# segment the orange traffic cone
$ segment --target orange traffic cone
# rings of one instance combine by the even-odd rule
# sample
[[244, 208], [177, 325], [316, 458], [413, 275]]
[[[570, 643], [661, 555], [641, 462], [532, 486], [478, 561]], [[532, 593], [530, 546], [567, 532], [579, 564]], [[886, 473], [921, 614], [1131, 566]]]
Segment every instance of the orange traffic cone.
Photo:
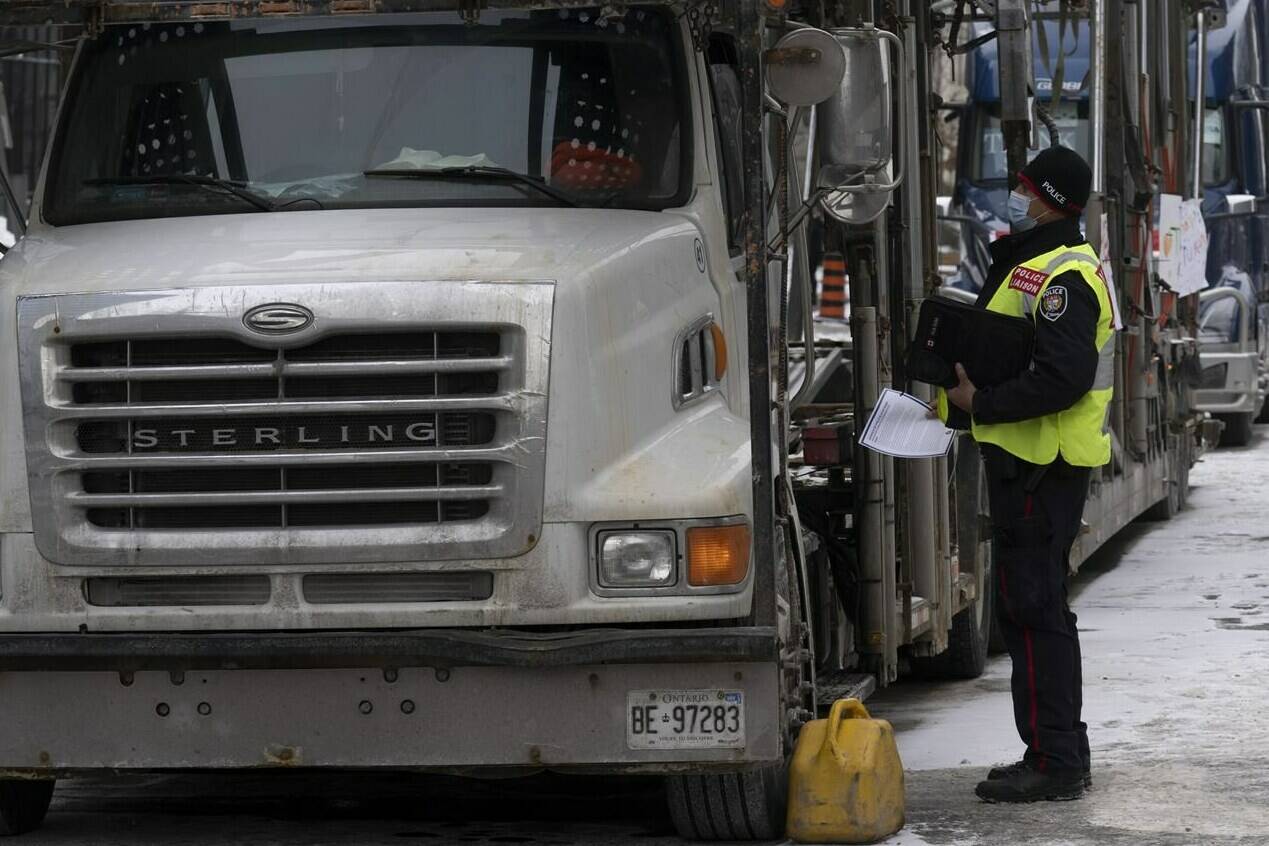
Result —
[[845, 319], [845, 307], [847, 300], [844, 257], [839, 253], [829, 252], [824, 255], [822, 263], [822, 289], [820, 301], [820, 316], [826, 318]]

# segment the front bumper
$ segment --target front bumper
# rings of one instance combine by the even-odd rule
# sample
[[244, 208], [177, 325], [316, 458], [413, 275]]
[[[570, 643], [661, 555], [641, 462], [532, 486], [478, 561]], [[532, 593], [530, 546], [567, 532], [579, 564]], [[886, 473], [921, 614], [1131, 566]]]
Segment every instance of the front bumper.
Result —
[[[777, 640], [770, 627], [672, 630], [593, 630], [560, 635], [450, 630], [321, 633], [0, 635], [0, 695], [4, 717], [0, 737], [0, 773], [31, 775], [90, 770], [281, 767], [395, 767], [448, 770], [508, 767], [581, 768], [623, 772], [728, 769], [778, 761], [782, 753]], [[627, 691], [647, 689], [740, 689], [746, 696], [746, 743], [742, 749], [634, 750], [626, 744]]]
[[[0, 633], [75, 632], [85, 630], [96, 633], [314, 631], [512, 628], [534, 626], [600, 627], [625, 625], [632, 621], [671, 629], [687, 621], [735, 620], [746, 617], [751, 610], [754, 575], [735, 593], [662, 596], [597, 596], [590, 586], [587, 534], [589, 523], [546, 523], [533, 549], [517, 558], [404, 564], [257, 567], [241, 566], [229, 559], [218, 568], [193, 568], [178, 564], [165, 568], [95, 568], [58, 566], [40, 555], [30, 534], [0, 534]], [[486, 571], [493, 573], [493, 594], [486, 599], [455, 601], [361, 601], [322, 605], [307, 601], [303, 581], [308, 574], [325, 572], [388, 575], [397, 572], [463, 572]], [[86, 595], [86, 580], [95, 577], [159, 577], [177, 583], [186, 576], [231, 576], [246, 574], [269, 578], [269, 600], [263, 604], [200, 604], [176, 600], [160, 605], [92, 605]]]
[[1257, 391], [1198, 390], [1194, 392], [1194, 401], [1193, 405], [1196, 410], [1209, 412], [1213, 414], [1255, 413], [1259, 407], [1260, 395]]

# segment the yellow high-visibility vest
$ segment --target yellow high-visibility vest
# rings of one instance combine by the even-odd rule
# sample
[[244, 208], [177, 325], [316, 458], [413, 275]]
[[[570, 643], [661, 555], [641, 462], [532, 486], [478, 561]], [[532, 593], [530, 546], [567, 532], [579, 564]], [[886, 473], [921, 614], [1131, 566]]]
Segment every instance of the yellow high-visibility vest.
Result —
[[[1100, 306], [1095, 341], [1099, 356], [1093, 387], [1071, 407], [1059, 412], [1016, 422], [992, 424], [972, 424], [972, 434], [977, 442], [994, 444], [1024, 461], [1039, 465], [1051, 464], [1059, 455], [1071, 466], [1099, 467], [1107, 463], [1111, 456], [1110, 438], [1106, 428], [1114, 383], [1113, 311], [1097, 254], [1087, 243], [1075, 247], [1061, 246], [1032, 258], [1014, 267], [987, 304], [987, 310], [1014, 317], [1027, 317], [1034, 320], [1052, 279], [1068, 271], [1074, 270], [1093, 291]], [[946, 396], [940, 391], [940, 410], [946, 420]]]

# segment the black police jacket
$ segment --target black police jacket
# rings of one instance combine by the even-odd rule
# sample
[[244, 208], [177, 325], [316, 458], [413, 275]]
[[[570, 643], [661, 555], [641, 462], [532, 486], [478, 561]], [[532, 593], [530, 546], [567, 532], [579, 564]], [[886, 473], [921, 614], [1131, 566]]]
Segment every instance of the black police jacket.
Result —
[[[1055, 318], [1035, 316], [1035, 345], [1031, 367], [1012, 379], [992, 387], [976, 390], [973, 402], [973, 420], [981, 424], [1009, 423], [1056, 413], [1071, 407], [1093, 387], [1098, 361], [1098, 351], [1095, 344], [1100, 308], [1096, 295], [1077, 271], [1067, 271], [1054, 278], [1050, 284], [1063, 282], [1068, 293], [1066, 309]], [[1016, 265], [1064, 245], [1074, 247], [1085, 243], [1077, 218], [1072, 217], [1039, 226], [1029, 231], [1001, 237], [989, 247], [992, 262], [976, 306], [984, 308]], [[962, 412], [962, 425], [955, 428], [969, 428]]]

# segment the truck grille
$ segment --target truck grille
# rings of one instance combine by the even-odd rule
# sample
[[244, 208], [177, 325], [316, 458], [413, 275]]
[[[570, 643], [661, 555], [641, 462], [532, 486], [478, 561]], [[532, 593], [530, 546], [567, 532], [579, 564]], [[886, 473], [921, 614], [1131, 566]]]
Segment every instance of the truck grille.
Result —
[[[310, 329], [280, 339], [247, 332], [238, 315], [191, 321], [189, 314], [173, 315], [174, 332], [162, 319], [131, 320], [116, 307], [109, 318], [66, 307], [123, 295], [22, 299], [23, 329], [36, 336], [41, 313], [57, 314], [58, 326], [35, 346], [37, 367], [26, 395], [28, 434], [42, 435], [31, 451], [49, 467], [49, 503], [72, 527], [52, 526], [66, 541], [96, 539], [93, 550], [63, 558], [69, 564], [110, 555], [133, 562], [154, 547], [125, 540], [139, 535], [199, 558], [179, 532], [193, 531], [257, 560], [311, 561], [323, 558], [405, 560], [479, 544], [484, 556], [525, 545], [509, 531], [520, 522], [524, 539], [535, 533], [541, 502], [530, 503], [531, 528], [524, 529], [526, 480], [540, 475], [545, 392], [526, 388], [546, 375], [530, 357], [540, 327], [524, 325], [524, 315], [547, 319], [522, 308], [515, 323], [496, 313], [488, 323], [472, 325], [469, 311], [460, 325], [445, 326], [423, 305], [417, 325], [397, 319], [371, 332], [333, 306]], [[376, 296], [358, 293], [340, 305], [355, 313]], [[328, 547], [333, 535], [304, 542], [302, 536], [337, 530], [341, 549]], [[302, 302], [302, 292], [285, 290], [277, 300]], [[515, 286], [541, 300], [541, 285]], [[32, 471], [34, 505], [41, 474]], [[170, 307], [172, 295], [152, 297]], [[540, 497], [540, 482], [526, 486]]]
[[270, 579], [263, 575], [242, 575], [238, 576], [209, 576], [170, 578], [91, 578], [84, 581], [85, 600], [91, 605], [105, 607], [262, 605], [268, 602], [271, 592]]

